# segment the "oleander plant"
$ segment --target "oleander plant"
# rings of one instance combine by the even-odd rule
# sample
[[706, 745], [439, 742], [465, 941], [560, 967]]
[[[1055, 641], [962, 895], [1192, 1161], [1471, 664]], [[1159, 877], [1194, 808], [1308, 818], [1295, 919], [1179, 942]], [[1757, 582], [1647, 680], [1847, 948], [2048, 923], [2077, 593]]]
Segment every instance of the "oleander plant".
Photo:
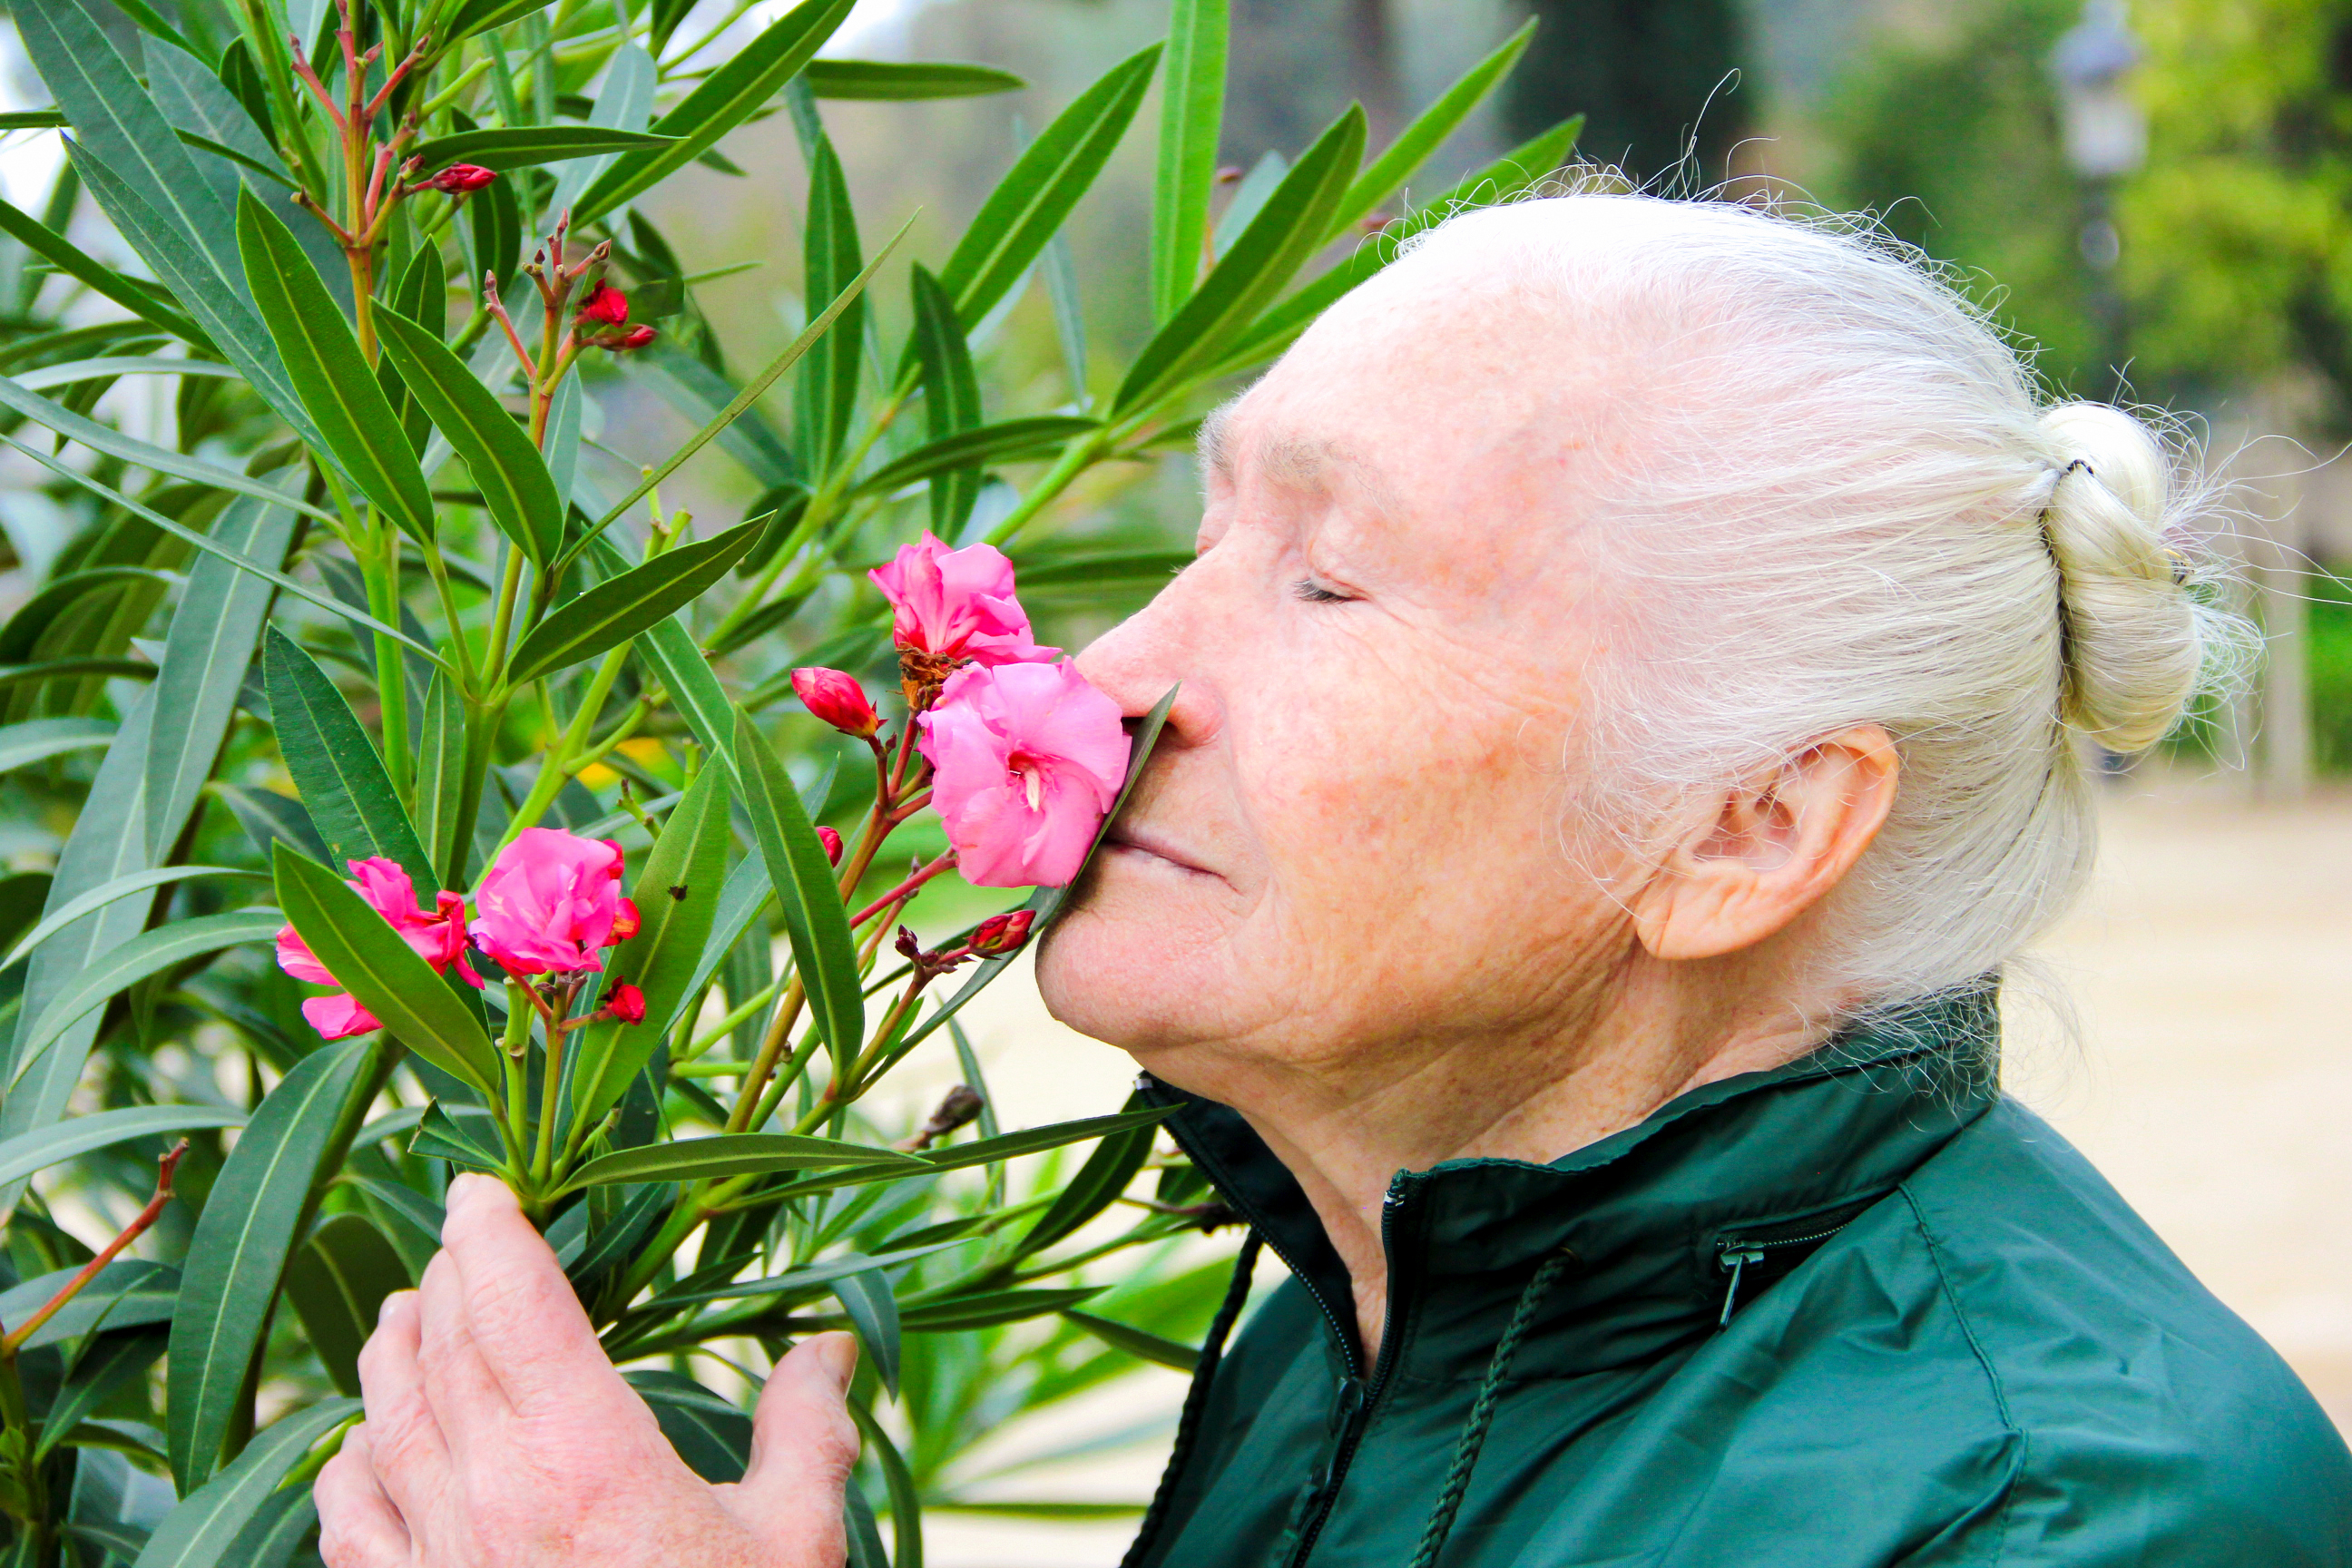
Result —
[[[53, 106], [6, 117], [7, 134], [60, 140], [65, 161], [40, 212], [0, 205], [0, 434], [22, 600], [0, 625], [0, 1515], [8, 1567], [267, 1568], [316, 1558], [309, 1483], [358, 1414], [355, 1360], [381, 1300], [422, 1271], [453, 1171], [496, 1173], [544, 1230], [614, 1358], [703, 1475], [740, 1473], [759, 1376], [797, 1335], [849, 1327], [866, 1348], [852, 1405], [868, 1441], [848, 1510], [856, 1562], [919, 1565], [927, 1509], [1083, 1518], [1132, 1505], [1003, 1500], [1013, 1474], [987, 1444], [1006, 1424], [1155, 1363], [1181, 1368], [1224, 1283], [1210, 1229], [1227, 1216], [1136, 1105], [1043, 1128], [1003, 1127], [956, 1013], [1051, 922], [1157, 737], [1037, 641], [1028, 604], [1117, 614], [1176, 566], [1165, 550], [1107, 549], [1085, 524], [1088, 487], [1184, 446], [1203, 409], [1438, 215], [1525, 190], [1569, 154], [1570, 122], [1418, 202], [1400, 195], [1510, 68], [1528, 35], [1507, 41], [1372, 156], [1352, 107], [1300, 153], [1232, 181], [1216, 166], [1228, 43], [1225, 0], [1173, 0], [1170, 34], [1058, 108], [941, 258], [863, 227], [825, 123], [826, 101], [979, 96], [1024, 85], [989, 66], [820, 58], [854, 0], [16, 0], [15, 26]], [[763, 366], [732, 364], [696, 296], [726, 265], [664, 235], [648, 198], [694, 164], [751, 180], [805, 179], [797, 336]], [[1064, 228], [1158, 84], [1148, 342], [1097, 385]], [[1059, 406], [1023, 410], [990, 345], [1031, 286], [1049, 291], [1070, 377]], [[741, 521], [701, 528], [661, 488], [706, 448], [760, 498]], [[632, 452], [601, 410], [642, 390], [699, 424], [674, 451]], [[735, 169], [718, 146], [733, 129], [782, 112], [803, 155], [793, 170]], [[914, 1114], [877, 1109], [876, 1086], [918, 1058], [956, 1088]]]

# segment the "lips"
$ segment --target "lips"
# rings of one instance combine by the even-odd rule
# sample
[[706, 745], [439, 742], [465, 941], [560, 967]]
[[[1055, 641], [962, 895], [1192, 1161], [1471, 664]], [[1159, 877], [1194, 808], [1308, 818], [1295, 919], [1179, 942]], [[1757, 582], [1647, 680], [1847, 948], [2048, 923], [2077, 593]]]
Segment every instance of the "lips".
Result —
[[1107, 837], [1104, 847], [1120, 849], [1161, 861], [1175, 868], [1196, 875], [1213, 875], [1166, 839], [1149, 828], [1122, 823], [1113, 827]]

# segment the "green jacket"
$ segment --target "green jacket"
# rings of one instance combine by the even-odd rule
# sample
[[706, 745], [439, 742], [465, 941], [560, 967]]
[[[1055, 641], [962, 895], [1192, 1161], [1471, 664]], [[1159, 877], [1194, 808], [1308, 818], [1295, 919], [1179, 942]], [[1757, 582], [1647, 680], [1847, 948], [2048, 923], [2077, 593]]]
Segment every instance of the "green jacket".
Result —
[[1177, 1447], [1127, 1568], [1875, 1568], [1970, 1563], [2096, 1568], [2352, 1568], [2352, 1456], [2293, 1372], [2198, 1281], [2078, 1153], [1993, 1085], [1997, 1021], [1990, 988], [1846, 1037], [1788, 1068], [1714, 1084], [1679, 1098], [1640, 1124], [1549, 1165], [1463, 1160], [1394, 1177], [1382, 1217], [1391, 1289], [1384, 1341], [1370, 1368], [1355, 1344], [1347, 1274], [1298, 1187], [1235, 1112], [1146, 1079], [1147, 1099], [1186, 1104], [1170, 1125], [1213, 1184], [1292, 1272], [1220, 1357], [1243, 1292], [1228, 1297], [1184, 1411]]

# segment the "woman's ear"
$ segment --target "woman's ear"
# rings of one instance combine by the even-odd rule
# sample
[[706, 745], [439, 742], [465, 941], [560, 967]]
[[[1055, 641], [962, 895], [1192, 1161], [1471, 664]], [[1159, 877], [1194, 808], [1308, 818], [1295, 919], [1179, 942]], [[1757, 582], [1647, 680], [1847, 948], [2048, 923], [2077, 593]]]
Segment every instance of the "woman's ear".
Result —
[[1732, 787], [1712, 816], [1699, 823], [1674, 847], [1633, 904], [1637, 935], [1650, 954], [1667, 961], [1716, 957], [1754, 945], [1781, 931], [1836, 885], [1872, 841], [1893, 806], [1900, 764], [1891, 736], [1880, 725], [1864, 723], [1817, 739], [1769, 773]]

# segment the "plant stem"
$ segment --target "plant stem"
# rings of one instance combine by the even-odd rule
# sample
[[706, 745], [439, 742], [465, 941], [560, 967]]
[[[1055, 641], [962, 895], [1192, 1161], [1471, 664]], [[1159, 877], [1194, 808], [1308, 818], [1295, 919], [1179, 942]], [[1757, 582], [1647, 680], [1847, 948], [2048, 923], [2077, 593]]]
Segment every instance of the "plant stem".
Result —
[[1052, 468], [1034, 484], [1010, 513], [987, 533], [985, 542], [1000, 546], [1019, 535], [1050, 502], [1058, 498], [1078, 476], [1098, 460], [1111, 436], [1107, 427], [1090, 433], [1073, 441]]
[[30, 1317], [0, 1340], [0, 1360], [5, 1360], [13, 1371], [17, 1354], [29, 1338], [75, 1298], [117, 1256], [154, 1224], [172, 1199], [175, 1168], [190, 1145], [184, 1138], [162, 1158], [156, 1189], [148, 1203], [120, 1233]]
[[511, 629], [523, 565], [522, 552], [509, 542], [488, 641], [482, 668], [502, 681], [506, 666], [509, 638]]
[[[373, 633], [387, 770], [396, 794], [414, 803], [414, 776], [406, 685], [402, 647], [383, 632]], [[401, 544], [399, 530], [373, 505], [368, 515], [376, 547], [361, 558], [371, 616], [387, 626], [397, 625], [401, 608], [398, 583]]]
[[[753, 1061], [740, 1087], [725, 1131], [730, 1133], [740, 1132], [754, 1124], [752, 1114], [755, 1103], [782, 1054], [793, 1025], [796, 1022], [804, 1002], [804, 988], [796, 975], [786, 991]], [[811, 1042], [819, 1038], [818, 1031], [812, 1027], [809, 1036]]]
[[[783, 983], [780, 980], [755, 993], [726, 1016], [709, 1030], [695, 1039], [683, 1053], [673, 1053], [671, 1068], [674, 1072], [695, 1061], [754, 1014], [776, 998]], [[730, 1070], [745, 1070], [746, 1063], [730, 1063]]]
[[954, 866], [958, 859], [957, 852], [950, 849], [919, 870], [865, 910], [850, 917], [850, 924], [853, 930], [894, 904], [909, 897], [928, 881]]

